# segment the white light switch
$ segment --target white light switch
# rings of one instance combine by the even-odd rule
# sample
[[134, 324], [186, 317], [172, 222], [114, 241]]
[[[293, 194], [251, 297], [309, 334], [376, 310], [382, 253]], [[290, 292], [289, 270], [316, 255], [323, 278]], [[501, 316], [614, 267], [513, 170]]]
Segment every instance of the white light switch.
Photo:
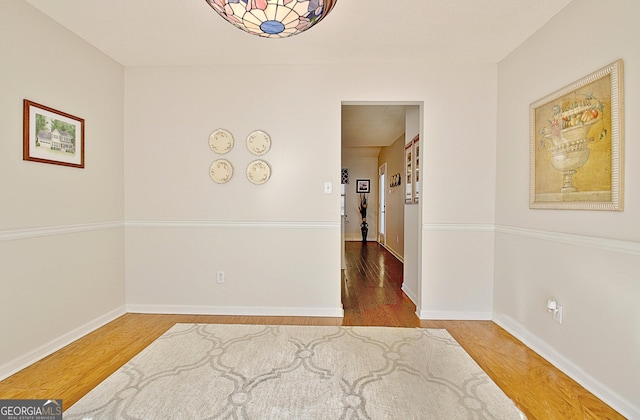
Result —
[[332, 192], [332, 183], [330, 182], [325, 182], [324, 185], [324, 193], [327, 194], [331, 194]]

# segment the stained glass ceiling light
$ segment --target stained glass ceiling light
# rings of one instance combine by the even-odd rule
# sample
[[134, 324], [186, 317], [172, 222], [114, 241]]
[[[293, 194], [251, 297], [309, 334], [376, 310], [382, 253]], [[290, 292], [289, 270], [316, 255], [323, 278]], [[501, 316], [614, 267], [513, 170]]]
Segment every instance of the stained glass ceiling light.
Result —
[[310, 28], [322, 20], [336, 4], [337, 0], [205, 0], [219, 15], [238, 28], [254, 35], [271, 38], [284, 38], [298, 34]]

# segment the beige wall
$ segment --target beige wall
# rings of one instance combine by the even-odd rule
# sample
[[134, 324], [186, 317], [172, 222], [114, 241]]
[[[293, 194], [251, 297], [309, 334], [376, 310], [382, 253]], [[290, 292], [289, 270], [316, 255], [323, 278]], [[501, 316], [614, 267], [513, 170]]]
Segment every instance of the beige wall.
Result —
[[[606, 1], [578, 0], [570, 4], [531, 38], [498, 65], [499, 84], [495, 271], [494, 312], [496, 319], [528, 344], [630, 418], [640, 418], [640, 311], [638, 307], [640, 268], [640, 152], [639, 148], [640, 128], [636, 116], [640, 110], [640, 86], [638, 77], [640, 66], [640, 30], [636, 22], [640, 13], [640, 2], [623, 0]], [[530, 104], [547, 95], [618, 59], [624, 59], [625, 112], [625, 208], [623, 212], [555, 210], [532, 210], [528, 208], [529, 158], [528, 113]], [[556, 323], [546, 311], [546, 300], [555, 298], [563, 307], [563, 324]]]
[[[495, 65], [407, 66], [404, 78], [390, 77], [397, 73], [398, 64], [372, 66], [357, 65], [295, 65], [284, 71], [282, 66], [152, 67], [127, 68], [125, 72], [125, 179], [125, 217], [127, 221], [127, 302], [131, 308], [157, 311], [168, 310], [233, 313], [341, 314], [340, 289], [340, 223], [341, 111], [343, 101], [373, 101], [392, 102], [425, 99], [424, 118], [430, 131], [425, 136], [434, 139], [423, 153], [438, 175], [424, 185], [425, 201], [440, 203], [428, 216], [433, 223], [492, 223], [494, 190], [495, 112], [491, 100], [495, 95]], [[447, 294], [433, 299], [439, 306], [455, 308], [457, 317], [491, 308], [491, 271], [487, 272], [484, 262], [472, 261], [455, 275], [454, 289], [450, 289], [450, 266], [430, 279], [435, 282], [446, 281]], [[244, 144], [249, 131], [260, 128], [270, 133], [274, 145], [265, 158], [273, 167], [273, 177], [263, 186], [250, 185], [243, 172], [252, 158]], [[208, 148], [208, 134], [218, 128], [226, 128], [236, 136], [236, 147], [227, 155], [237, 172], [228, 184], [216, 185], [208, 178], [208, 167], [217, 156]], [[311, 72], [323, 88], [306, 95], [283, 86], [304, 86]], [[370, 174], [372, 204], [377, 198], [377, 153]], [[251, 246], [234, 247], [237, 234], [256, 240]], [[467, 124], [458, 124], [460, 113], [458, 103], [468, 104]], [[458, 294], [478, 286], [490, 291], [458, 298]], [[215, 283], [216, 271], [225, 271], [228, 279], [223, 287]], [[333, 194], [323, 194], [323, 183], [333, 182]], [[207, 254], [207, 243], [221, 244]], [[287, 245], [276, 239], [286, 236], [291, 242]], [[443, 157], [436, 161], [428, 159], [429, 154]], [[200, 228], [206, 229], [208, 237], [202, 239]], [[367, 174], [351, 173], [352, 180]], [[350, 209], [349, 219], [360, 217]], [[465, 241], [466, 233], [452, 241]], [[230, 78], [238, 83], [219, 83]], [[469, 200], [480, 204], [467, 207]], [[460, 167], [453, 163], [470, 162]]]
[[[425, 97], [421, 135], [421, 196], [419, 206], [406, 206], [405, 223], [408, 229], [414, 229], [419, 232], [412, 239], [407, 235], [407, 242], [417, 241], [420, 252], [418, 289], [419, 317], [425, 319], [492, 319], [494, 265], [493, 267], [496, 158], [495, 154], [497, 94], [497, 65], [488, 65], [476, 74], [457, 75], [450, 71], [446, 79], [455, 78], [457, 85], [431, 89]], [[409, 253], [405, 245], [405, 256]]]
[[[0, 54], [3, 64], [0, 70], [0, 112], [3, 117], [0, 129], [0, 176], [2, 180], [0, 202], [0, 379], [124, 312], [123, 163], [123, 68], [107, 57], [22, 1], [0, 0]], [[85, 119], [85, 169], [22, 161], [22, 99], [27, 99]]]
[[[386, 183], [385, 187], [386, 197], [386, 206], [385, 210], [386, 216], [386, 234], [385, 245], [390, 251], [401, 259], [404, 259], [404, 188], [406, 181], [404, 174], [404, 152], [405, 136], [401, 135], [391, 146], [382, 148], [381, 152], [378, 158], [378, 168], [386, 162]], [[401, 185], [393, 187], [390, 186], [392, 175], [400, 174], [402, 181]]]

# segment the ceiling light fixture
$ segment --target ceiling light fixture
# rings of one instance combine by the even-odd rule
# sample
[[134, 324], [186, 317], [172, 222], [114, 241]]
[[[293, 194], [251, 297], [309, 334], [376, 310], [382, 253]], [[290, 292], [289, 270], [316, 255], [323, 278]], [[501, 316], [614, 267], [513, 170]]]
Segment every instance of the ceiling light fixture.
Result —
[[205, 0], [220, 16], [238, 28], [251, 34], [269, 38], [284, 38], [298, 34], [310, 28], [322, 20], [332, 9], [338, 0]]

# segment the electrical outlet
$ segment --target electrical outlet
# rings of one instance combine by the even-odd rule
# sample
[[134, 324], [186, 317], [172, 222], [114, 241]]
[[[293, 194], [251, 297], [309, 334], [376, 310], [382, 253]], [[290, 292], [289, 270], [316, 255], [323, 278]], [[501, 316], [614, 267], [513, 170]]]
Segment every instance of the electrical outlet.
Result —
[[555, 310], [552, 312], [552, 316], [555, 321], [561, 324], [562, 324], [563, 312], [563, 308], [561, 305], [557, 305]]
[[216, 282], [219, 284], [221, 284], [225, 282], [225, 275], [224, 271], [218, 271], [216, 277]]

